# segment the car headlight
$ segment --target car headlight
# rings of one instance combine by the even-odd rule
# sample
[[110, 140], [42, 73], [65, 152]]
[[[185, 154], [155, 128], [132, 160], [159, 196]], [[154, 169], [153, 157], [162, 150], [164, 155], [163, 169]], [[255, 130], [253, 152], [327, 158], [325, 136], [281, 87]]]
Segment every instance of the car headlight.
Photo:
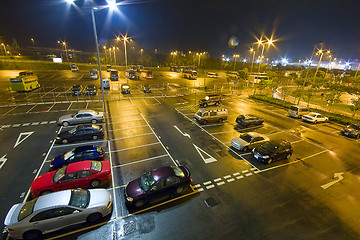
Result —
[[133, 200], [133, 198], [132, 197], [128, 197], [126, 198], [128, 202], [132, 202]]
[[59, 140], [61, 138], [57, 136], [56, 139]]
[[264, 155], [262, 156], [264, 159], [268, 159], [270, 157], [268, 155]]
[[54, 167], [51, 163], [50, 166], [50, 168], [53, 168]]

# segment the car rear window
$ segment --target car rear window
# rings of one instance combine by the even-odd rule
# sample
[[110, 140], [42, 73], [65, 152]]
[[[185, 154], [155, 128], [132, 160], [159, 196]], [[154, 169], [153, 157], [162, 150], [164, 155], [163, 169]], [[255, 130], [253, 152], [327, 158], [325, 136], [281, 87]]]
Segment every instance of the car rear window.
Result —
[[290, 110], [294, 111], [298, 111], [298, 107], [294, 106], [292, 106], [291, 105]]
[[22, 220], [31, 214], [32, 214], [34, 207], [35, 204], [37, 199], [34, 199], [30, 201], [25, 203], [21, 209], [18, 216], [18, 221], [21, 221]]
[[86, 208], [88, 206], [90, 199], [90, 193], [88, 190], [82, 189], [71, 190], [71, 196], [70, 200], [69, 205], [76, 207], [82, 208]]
[[102, 169], [102, 163], [98, 161], [93, 161], [92, 160], [90, 169], [97, 171], [99, 171], [99, 173]]
[[182, 172], [181, 168], [176, 166], [177, 167], [172, 166], [172, 170], [173, 169], [176, 176], [181, 177], [185, 177], [185, 175], [183, 171]]

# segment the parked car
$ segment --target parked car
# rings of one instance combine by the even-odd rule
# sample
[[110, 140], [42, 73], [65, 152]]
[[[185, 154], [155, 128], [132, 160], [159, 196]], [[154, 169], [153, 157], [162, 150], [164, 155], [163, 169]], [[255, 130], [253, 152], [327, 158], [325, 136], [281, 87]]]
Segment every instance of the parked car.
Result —
[[72, 88], [72, 96], [79, 96], [81, 95], [82, 87], [81, 85], [74, 85]]
[[107, 72], [110, 72], [112, 69], [111, 65], [108, 65], [106, 66]]
[[110, 83], [109, 79], [102, 79], [103, 88], [106, 89], [110, 89]]
[[220, 105], [221, 101], [221, 99], [220, 95], [209, 95], [207, 96], [203, 99], [199, 100], [199, 106], [202, 107], [207, 108], [205, 107], [213, 105], [217, 106]]
[[341, 134], [348, 137], [356, 138], [360, 138], [360, 124], [353, 124], [349, 125], [341, 130]]
[[110, 214], [113, 206], [111, 194], [105, 189], [92, 189], [88, 190], [82, 189], [72, 189], [44, 195], [30, 201], [13, 205], [7, 214], [4, 222], [5, 228], [11, 238], [17, 239], [21, 238], [29, 240], [41, 239], [42, 234], [46, 234], [73, 225], [85, 222], [93, 224], [101, 221], [102, 218]]
[[31, 197], [33, 198], [53, 192], [69, 189], [81, 188], [85, 188], [90, 187], [95, 188], [99, 186], [103, 183], [108, 181], [111, 176], [111, 167], [109, 161], [89, 161], [85, 161], [72, 163], [57, 170], [46, 173], [36, 178], [32, 183], [30, 189]]
[[240, 136], [231, 140], [231, 146], [236, 149], [242, 151], [246, 151], [250, 149], [252, 149], [267, 141], [269, 141], [269, 139], [267, 136], [254, 132], [247, 132], [249, 133], [244, 133], [240, 134]]
[[144, 93], [151, 93], [151, 90], [149, 85], [144, 85], [143, 88]]
[[207, 77], [212, 78], [217, 78], [218, 76], [218, 74], [214, 72], [208, 72], [207, 75]]
[[112, 70], [114, 69], [110, 70], [110, 80], [114, 81], [118, 81], [118, 71], [116, 70]]
[[194, 119], [201, 124], [206, 124], [209, 122], [217, 122], [221, 123], [228, 118], [228, 110], [224, 108], [220, 108], [216, 109], [199, 109], [194, 115]]
[[85, 92], [84, 90], [85, 95], [96, 95], [97, 93], [97, 87], [95, 85], [91, 84], [92, 85], [88, 85], [85, 90]]
[[79, 69], [77, 65], [76, 64], [72, 64], [70, 65], [72, 72], [79, 72]]
[[96, 69], [92, 69], [89, 71], [90, 79], [94, 79], [94, 80], [98, 79], [98, 70]]
[[71, 130], [67, 130], [63, 131], [56, 136], [56, 143], [63, 143], [65, 144], [69, 142], [84, 140], [94, 140], [105, 137], [104, 136], [104, 132], [102, 127], [97, 125], [91, 124], [88, 124], [84, 125], [79, 125]]
[[125, 199], [128, 206], [139, 207], [143, 207], [145, 204], [157, 202], [180, 194], [191, 184], [191, 177], [189, 169], [185, 166], [169, 166], [155, 169], [144, 174], [139, 178], [129, 182], [126, 186], [124, 190]]
[[260, 162], [269, 164], [274, 161], [276, 161], [282, 159], [289, 159], [293, 153], [293, 149], [291, 145], [288, 141], [284, 140], [280, 140], [282, 141], [268, 141], [263, 143], [258, 147], [254, 148], [252, 151], [255, 158]]
[[53, 171], [71, 163], [76, 162], [88, 160], [96, 160], [100, 161], [103, 160], [104, 156], [104, 151], [102, 147], [97, 145], [86, 145], [78, 147], [77, 147], [65, 153], [59, 155], [53, 158], [50, 163], [50, 171]]
[[62, 125], [65, 126], [77, 124], [86, 123], [92, 123], [94, 124], [98, 122], [103, 122], [104, 120], [104, 114], [103, 112], [99, 112], [92, 110], [79, 110], [77, 113], [73, 114], [69, 114], [61, 116], [58, 121], [58, 125]]
[[294, 105], [293, 106], [292, 105], [288, 111], [288, 116], [296, 118], [302, 118], [303, 115], [306, 115], [310, 113], [310, 109], [309, 107]]
[[121, 87], [121, 93], [124, 94], [130, 94], [130, 86], [127, 84], [122, 84]]
[[262, 117], [260, 117], [253, 115], [249, 114], [245, 114], [243, 115], [239, 115], [236, 119], [236, 123], [242, 127], [255, 126], [263, 124], [264, 120]]
[[309, 115], [304, 115], [302, 116], [302, 120], [305, 121], [314, 123], [323, 122], [327, 122], [328, 120], [329, 119], [321, 114], [312, 112], [313, 113], [307, 114]]

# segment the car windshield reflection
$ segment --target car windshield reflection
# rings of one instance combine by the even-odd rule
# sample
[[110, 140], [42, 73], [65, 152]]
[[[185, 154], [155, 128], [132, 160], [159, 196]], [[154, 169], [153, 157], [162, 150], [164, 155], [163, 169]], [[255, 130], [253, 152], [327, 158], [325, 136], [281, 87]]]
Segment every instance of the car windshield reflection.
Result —
[[155, 183], [155, 181], [152, 175], [152, 172], [147, 172], [149, 173], [146, 173], [142, 176], [140, 177], [139, 181], [139, 185], [142, 190], [146, 192], [147, 191], [148, 191], [151, 186]]

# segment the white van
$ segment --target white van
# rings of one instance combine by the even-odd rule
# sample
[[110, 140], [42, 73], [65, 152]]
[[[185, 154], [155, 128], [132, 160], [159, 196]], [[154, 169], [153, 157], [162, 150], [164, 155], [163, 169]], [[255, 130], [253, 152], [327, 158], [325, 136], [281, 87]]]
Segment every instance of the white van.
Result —
[[222, 122], [228, 118], [228, 110], [224, 108], [220, 108], [216, 109], [199, 109], [196, 113], [195, 112], [194, 119], [201, 124], [205, 124], [209, 122], [217, 122], [221, 123]]
[[300, 118], [304, 115], [306, 115], [310, 113], [310, 108], [302, 106], [294, 105], [293, 106], [292, 105], [288, 111], [288, 116], [296, 118]]
[[110, 89], [110, 83], [109, 79], [102, 79], [103, 88], [106, 89]]

